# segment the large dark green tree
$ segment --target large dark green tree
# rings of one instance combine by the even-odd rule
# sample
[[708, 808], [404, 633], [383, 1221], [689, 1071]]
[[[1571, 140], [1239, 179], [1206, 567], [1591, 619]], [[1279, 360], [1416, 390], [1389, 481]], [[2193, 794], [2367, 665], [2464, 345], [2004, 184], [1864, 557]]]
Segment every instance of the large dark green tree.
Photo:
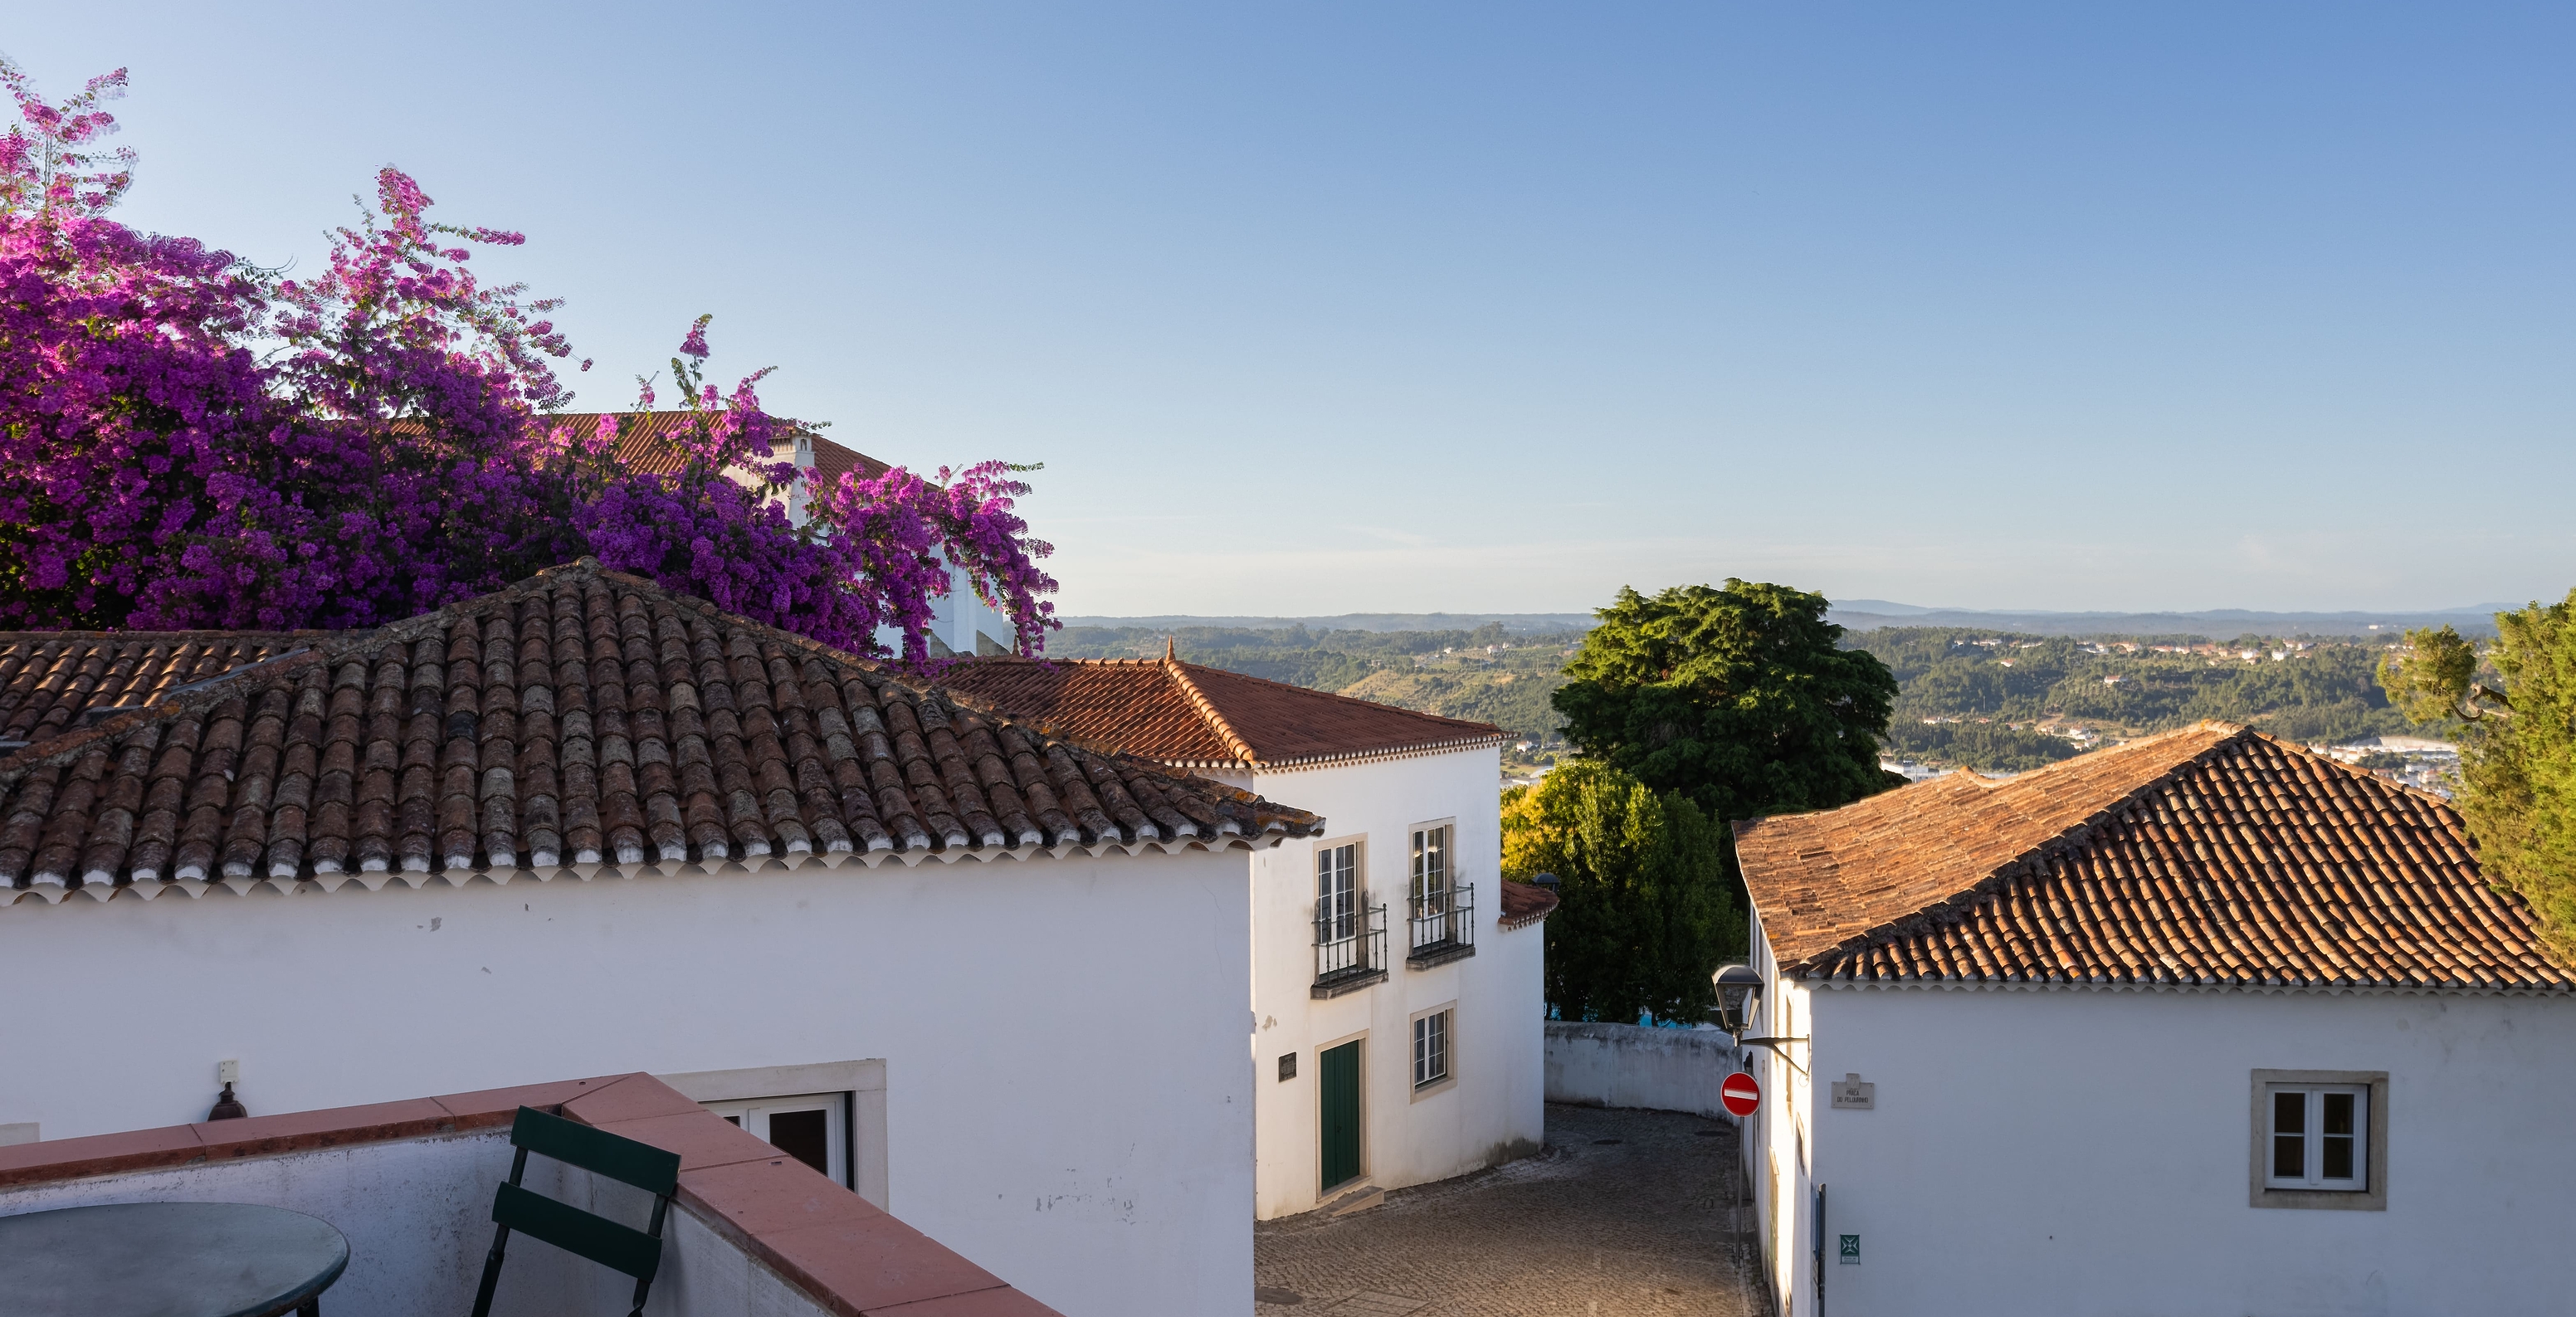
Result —
[[1898, 683], [1881, 660], [1864, 651], [1839, 647], [1844, 628], [1826, 621], [1827, 599], [1791, 588], [1729, 579], [1723, 587], [1679, 586], [1648, 597], [1623, 588], [1565, 669], [1571, 680], [1553, 699], [1568, 721], [1565, 736], [1586, 755], [1632, 775], [1653, 791], [1681, 791], [1717, 822], [1840, 806], [1902, 783], [1878, 764]]
[[2576, 965], [2576, 590], [2563, 601], [2496, 615], [2499, 636], [2483, 657], [2451, 627], [2407, 632], [2407, 648], [2383, 661], [2380, 677], [2392, 701], [2415, 721], [2449, 723], [2461, 734], [2461, 783], [2456, 803], [2477, 848], [2480, 870], [2490, 881], [2523, 895], [2539, 918], [2543, 935], [2560, 964]]

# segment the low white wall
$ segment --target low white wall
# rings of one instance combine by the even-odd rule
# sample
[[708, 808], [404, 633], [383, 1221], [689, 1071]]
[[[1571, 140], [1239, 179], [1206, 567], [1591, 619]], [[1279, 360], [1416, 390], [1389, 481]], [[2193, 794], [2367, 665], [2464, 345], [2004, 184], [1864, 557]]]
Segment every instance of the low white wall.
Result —
[[1548, 1102], [1591, 1106], [1667, 1110], [1729, 1119], [1719, 1102], [1719, 1088], [1726, 1076], [1740, 1067], [1741, 1054], [1726, 1033], [1712, 1029], [1653, 1028], [1613, 1023], [1548, 1021], [1545, 1025], [1545, 1097]]
[[[507, 1175], [512, 1155], [506, 1127], [478, 1134], [334, 1148], [0, 1189], [0, 1216], [100, 1204], [148, 1202], [240, 1202], [285, 1208], [320, 1218], [341, 1231], [351, 1246], [349, 1268], [325, 1296], [325, 1309], [387, 1314], [470, 1310], [490, 1237], [490, 1209], [496, 1187]], [[571, 1257], [540, 1244], [507, 1263], [502, 1298], [518, 1301], [497, 1311], [563, 1309]], [[562, 1192], [543, 1162], [532, 1159], [528, 1186], [551, 1195]]]
[[[322, 1219], [341, 1231], [351, 1246], [347, 1271], [323, 1296], [324, 1311], [378, 1314], [460, 1314], [470, 1311], [492, 1237], [491, 1202], [514, 1157], [506, 1127], [469, 1135], [368, 1144], [0, 1189], [0, 1216], [92, 1205], [145, 1202], [238, 1202], [285, 1208]], [[675, 1208], [666, 1220], [664, 1257], [646, 1309], [647, 1317], [805, 1317], [825, 1309], [685, 1210]], [[623, 1312], [631, 1299], [633, 1280], [531, 1238], [513, 1236], [493, 1303], [498, 1317], [560, 1317], [567, 1314]], [[529, 1189], [638, 1228], [649, 1224], [649, 1194], [532, 1156], [522, 1183]]]

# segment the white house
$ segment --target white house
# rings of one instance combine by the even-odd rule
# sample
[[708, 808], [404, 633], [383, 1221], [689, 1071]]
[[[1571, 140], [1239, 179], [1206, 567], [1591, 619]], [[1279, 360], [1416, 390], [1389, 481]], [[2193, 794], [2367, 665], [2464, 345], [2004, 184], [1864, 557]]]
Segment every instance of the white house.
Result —
[[1019, 716], [1068, 741], [1151, 760], [1251, 793], [1285, 792], [1324, 818], [1323, 833], [1251, 857], [1250, 987], [1260, 1220], [1364, 1200], [1377, 1191], [1448, 1178], [1538, 1150], [1543, 1137], [1543, 928], [1554, 894], [1499, 878], [1499, 729], [1277, 683], [1167, 656], [1160, 660], [1050, 661], [992, 657], [952, 670], [942, 679], [963, 697]]
[[1250, 1308], [1253, 1104], [1241, 994], [1206, 990], [1250, 975], [1243, 853], [1317, 835], [1319, 819], [1201, 779], [1094, 754], [832, 650], [585, 563], [367, 634], [22, 634], [0, 637], [0, 734], [32, 743], [0, 756], [0, 961], [12, 971], [0, 1020], [0, 1142], [98, 1134], [206, 1120], [221, 1066], [254, 1116], [642, 1070], [820, 1169], [1040, 1301], [1070, 1315], [1244, 1313]]
[[[1013, 653], [1013, 627], [1007, 618], [977, 597], [965, 573], [951, 564], [949, 593], [937, 601], [928, 639], [933, 657]], [[802, 525], [814, 488], [835, 482], [845, 473], [872, 480], [888, 472], [890, 464], [829, 439], [810, 428], [796, 426], [773, 446], [773, 458], [791, 463], [801, 472], [798, 482], [781, 495], [791, 523]], [[630, 470], [661, 475], [679, 469], [683, 459], [674, 439], [699, 415], [682, 409], [635, 413], [558, 413], [547, 418], [551, 423], [594, 430], [603, 415], [617, 415], [622, 428], [615, 459]], [[901, 653], [902, 632], [888, 626], [879, 630], [875, 639], [891, 652]], [[758, 480], [748, 470], [729, 469], [729, 474], [748, 485]]]
[[2001, 781], [1954, 773], [1829, 812], [1738, 823], [1737, 848], [1754, 905], [1761, 997], [1752, 1033], [1775, 1039], [1755, 1068], [1766, 1094], [1746, 1137], [1763, 1247], [1785, 1313], [1808, 1314], [2566, 1314], [2572, 1304], [2563, 1252], [2575, 1212], [2576, 974], [2544, 952], [2525, 903], [2483, 882], [2459, 816], [2444, 802], [2238, 727], [2204, 723]]

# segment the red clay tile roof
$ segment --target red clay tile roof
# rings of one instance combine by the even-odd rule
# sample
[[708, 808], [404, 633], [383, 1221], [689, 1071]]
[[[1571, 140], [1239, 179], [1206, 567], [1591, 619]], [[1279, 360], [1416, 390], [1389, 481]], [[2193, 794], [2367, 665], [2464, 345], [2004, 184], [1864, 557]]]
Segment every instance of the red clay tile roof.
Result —
[[[680, 409], [615, 415], [637, 417], [633, 422], [623, 422], [616, 460], [628, 469], [644, 474], [668, 474], [679, 469], [682, 455], [670, 436], [682, 429], [694, 413]], [[856, 470], [863, 479], [874, 479], [890, 469], [888, 464], [807, 430], [814, 452], [814, 470], [819, 484], [830, 484], [845, 472]], [[571, 424], [586, 433], [595, 428], [602, 413], [557, 413], [540, 419], [545, 425]]]
[[1081, 750], [802, 637], [755, 624], [585, 561], [441, 611], [328, 643], [32, 746], [0, 765], [0, 889], [47, 889], [210, 880], [250, 883], [364, 873], [450, 874], [579, 863], [712, 862], [773, 855], [1116, 845], [1314, 833], [1316, 816], [1143, 762]]
[[2546, 958], [2525, 902], [2482, 881], [2460, 817], [2444, 802], [2241, 728], [2207, 722], [1999, 781], [1959, 772], [1829, 811], [1736, 823], [1736, 849], [1764, 932], [1785, 973], [1840, 982], [1977, 982], [2570, 990], [2576, 975]]
[[1559, 904], [1559, 894], [1546, 887], [1531, 883], [1503, 880], [1501, 884], [1501, 912], [1498, 926], [1509, 931], [1543, 921]]
[[145, 705], [180, 687], [324, 643], [341, 633], [309, 631], [277, 633], [225, 632], [0, 632], [0, 741], [41, 741], [78, 727], [82, 712]]
[[941, 684], [972, 701], [1028, 720], [1075, 741], [1184, 767], [1276, 768], [1498, 743], [1504, 733], [1496, 726], [1421, 713], [1181, 661], [1169, 654], [1162, 660], [1047, 660], [990, 656], [943, 671]]

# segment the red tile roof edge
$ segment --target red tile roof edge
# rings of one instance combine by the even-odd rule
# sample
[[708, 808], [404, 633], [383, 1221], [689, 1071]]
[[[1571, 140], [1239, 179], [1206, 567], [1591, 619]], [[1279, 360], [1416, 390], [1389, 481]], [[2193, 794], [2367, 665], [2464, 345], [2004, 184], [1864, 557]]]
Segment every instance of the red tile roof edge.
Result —
[[1541, 885], [1502, 879], [1500, 886], [1501, 915], [1497, 926], [1507, 931], [1542, 923], [1560, 904], [1560, 894]]
[[[1012, 713], [1000, 701], [968, 691], [948, 690], [950, 697], [993, 716], [1004, 717], [1100, 753], [1116, 753], [1145, 762], [1190, 769], [1238, 769], [1273, 772], [1409, 758], [1499, 744], [1509, 736], [1498, 726], [1387, 705], [1182, 660], [1169, 652], [1162, 658], [1116, 659], [1051, 659], [1043, 657], [992, 656], [975, 663], [1024, 663], [1093, 668], [1159, 668], [1215, 737], [1236, 757], [1229, 759], [1162, 758], [1128, 751], [1114, 741], [1075, 731], [1053, 721]], [[1348, 701], [1430, 722], [1450, 724], [1467, 734], [1437, 741], [1408, 742], [1323, 754], [1266, 759], [1244, 738], [1190, 674], [1191, 667], [1221, 672], [1230, 680], [1259, 683], [1306, 698]]]
[[[973, 1295], [978, 1311], [1048, 1317], [1055, 1312], [822, 1175], [730, 1124], [649, 1075], [640, 1072], [407, 1100], [0, 1146], [0, 1190], [239, 1158], [277, 1156], [328, 1148], [408, 1141], [508, 1126], [523, 1105], [635, 1139], [683, 1157], [676, 1203], [720, 1236], [839, 1317], [863, 1317], [903, 1306]], [[846, 1236], [864, 1231], [869, 1246], [864, 1263], [850, 1256]]]

